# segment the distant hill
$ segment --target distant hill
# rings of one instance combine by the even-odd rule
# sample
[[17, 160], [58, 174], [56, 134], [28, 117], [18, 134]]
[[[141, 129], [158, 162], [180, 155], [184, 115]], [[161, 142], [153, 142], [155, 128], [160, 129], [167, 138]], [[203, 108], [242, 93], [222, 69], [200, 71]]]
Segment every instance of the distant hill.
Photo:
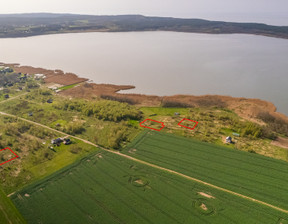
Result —
[[100, 16], [87, 15], [65, 14], [39, 13], [32, 13], [30, 14], [4, 14], [0, 15], [0, 38], [15, 37], [24, 37], [38, 35], [58, 33], [85, 32], [89, 32], [93, 31], [98, 32], [115, 32], [138, 31], [167, 31], [186, 32], [199, 33], [222, 34], [229, 34], [236, 33], [261, 35], [288, 39], [288, 26], [275, 26], [257, 23], [241, 23], [217, 21], [211, 21], [200, 19], [183, 19], [167, 17], [150, 17], [139, 15]]

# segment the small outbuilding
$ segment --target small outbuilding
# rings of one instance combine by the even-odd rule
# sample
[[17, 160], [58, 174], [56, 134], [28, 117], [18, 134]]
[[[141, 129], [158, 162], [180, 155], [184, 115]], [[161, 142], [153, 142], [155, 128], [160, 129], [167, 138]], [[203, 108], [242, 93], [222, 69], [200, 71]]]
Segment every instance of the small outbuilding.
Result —
[[174, 114], [175, 116], [179, 116], [181, 114], [179, 112], [175, 112]]
[[229, 137], [226, 137], [226, 143], [232, 143], [232, 139], [231, 136], [227, 136]]
[[53, 100], [52, 99], [48, 99], [47, 102], [48, 103], [53, 103]]
[[9, 94], [7, 94], [3, 96], [5, 97], [3, 98], [8, 99], [9, 98]]

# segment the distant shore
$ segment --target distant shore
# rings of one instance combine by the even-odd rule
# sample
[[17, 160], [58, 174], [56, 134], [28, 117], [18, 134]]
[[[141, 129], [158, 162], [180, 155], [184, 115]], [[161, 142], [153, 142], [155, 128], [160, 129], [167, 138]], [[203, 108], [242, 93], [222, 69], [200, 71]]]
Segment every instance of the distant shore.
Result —
[[186, 19], [167, 17], [151, 17], [139, 15], [100, 16], [90, 15], [63, 14], [36, 13], [32, 14], [14, 14], [0, 15], [0, 38], [8, 38], [27, 37], [41, 35], [64, 33], [97, 32], [119, 32], [142, 31], [165, 31], [184, 32], [195, 33], [218, 34], [248, 34], [279, 38], [288, 39], [288, 26], [275, 26], [258, 23], [243, 23], [216, 21], [212, 21], [200, 19]]

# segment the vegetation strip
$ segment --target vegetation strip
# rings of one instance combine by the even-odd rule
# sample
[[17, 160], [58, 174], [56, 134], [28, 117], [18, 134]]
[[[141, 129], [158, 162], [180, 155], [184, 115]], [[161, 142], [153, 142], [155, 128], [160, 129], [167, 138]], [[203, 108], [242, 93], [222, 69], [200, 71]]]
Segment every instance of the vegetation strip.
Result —
[[[99, 148], [108, 152], [116, 154], [134, 161], [162, 170], [185, 178], [205, 185], [214, 188], [246, 199], [269, 207], [282, 212], [288, 214], [288, 210], [283, 209], [265, 202], [234, 192], [229, 190], [206, 182], [186, 175], [166, 168], [161, 167], [157, 165], [137, 159], [133, 157], [123, 154], [119, 152], [113, 151], [110, 150], [97, 145], [87, 140], [74, 136], [72, 137], [91, 145]], [[33, 124], [59, 133], [64, 135], [71, 136], [72, 136], [44, 125], [22, 118], [9, 114], [2, 112], [0, 112], [1, 115], [17, 118], [19, 119]]]

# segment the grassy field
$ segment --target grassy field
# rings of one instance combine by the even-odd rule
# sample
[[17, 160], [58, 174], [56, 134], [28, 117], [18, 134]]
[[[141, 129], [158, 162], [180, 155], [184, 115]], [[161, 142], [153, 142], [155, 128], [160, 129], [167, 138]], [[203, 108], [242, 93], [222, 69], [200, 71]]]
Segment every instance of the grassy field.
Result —
[[77, 84], [68, 85], [58, 88], [60, 90], [66, 90], [72, 88], [73, 88], [78, 85], [79, 85], [79, 83], [75, 83]]
[[[83, 112], [84, 110], [73, 109], [77, 103], [87, 103], [89, 101], [81, 100], [69, 100], [66, 98], [59, 96], [48, 90], [36, 90], [20, 98], [3, 103], [1, 110], [2, 111], [18, 116], [35, 122], [43, 124], [55, 129], [80, 137], [82, 137], [99, 145], [109, 148], [113, 148], [115, 142], [122, 143], [122, 140], [128, 141], [136, 136], [136, 135], [141, 132], [138, 125], [137, 127], [127, 124], [129, 123], [123, 119], [123, 121], [105, 120], [92, 115], [88, 115]], [[67, 101], [71, 104], [68, 109], [61, 108]], [[104, 101], [92, 100], [88, 103], [99, 103]], [[105, 110], [106, 106], [99, 106], [100, 111]], [[54, 103], [47, 103], [47, 99], [52, 99]], [[117, 102], [117, 107], [124, 105]], [[123, 114], [122, 111], [118, 111], [119, 114]], [[34, 115], [29, 116], [30, 112]], [[110, 112], [116, 114], [117, 112]], [[110, 102], [114, 103], [116, 102], [110, 101]]]
[[[244, 151], [248, 151], [283, 160], [288, 162], [288, 151], [287, 149], [272, 145], [270, 139], [260, 137], [260, 138], [255, 137], [252, 135], [244, 135], [243, 133], [252, 123], [242, 119], [233, 111], [222, 108], [174, 108], [152, 107], [142, 107], [141, 110], [144, 114], [143, 115], [144, 119], [148, 118], [163, 122], [165, 123], [165, 127], [161, 132], [171, 133], [207, 142], [214, 143], [218, 145], [224, 145], [231, 148], [236, 148]], [[192, 131], [188, 129], [180, 127], [177, 125], [184, 117], [199, 122], [196, 128]], [[232, 136], [235, 144], [225, 145], [224, 139], [228, 136]], [[240, 137], [233, 136], [233, 133], [239, 133]], [[175, 115], [175, 113], [180, 113], [180, 115]]]
[[12, 202], [6, 195], [2, 190], [0, 187], [0, 223], [3, 224], [25, 224], [26, 222], [21, 215]]
[[287, 162], [266, 157], [257, 154], [249, 153], [225, 147], [219, 146], [169, 134], [161, 133], [153, 131], [148, 131], [142, 133], [139, 137], [122, 152], [136, 158], [173, 170], [218, 186], [265, 202], [284, 209], [288, 210], [288, 166]]
[[[55, 172], [56, 171], [72, 163], [95, 150], [97, 151], [96, 147], [87, 144], [71, 137], [72, 145], [66, 145], [62, 144], [59, 146], [51, 145], [51, 140], [60, 137], [65, 137], [64, 135], [44, 128], [29, 124], [19, 120], [3, 116], [0, 116], [0, 130], [1, 128], [0, 145], [1, 149], [9, 147], [20, 157], [5, 164], [0, 167], [0, 178], [2, 187], [6, 194], [9, 194], [36, 180], [40, 179]], [[6, 150], [0, 153], [0, 161], [7, 161], [11, 155], [10, 151]]]
[[129, 223], [133, 224], [152, 223], [177, 223], [181, 224], [190, 223], [200, 224], [205, 223], [246, 223], [273, 224], [288, 218], [283, 214], [266, 207], [188, 180], [132, 161], [117, 155], [106, 152], [93, 154], [45, 179], [27, 187], [16, 193], [10, 198], [29, 223], [97, 223]]

